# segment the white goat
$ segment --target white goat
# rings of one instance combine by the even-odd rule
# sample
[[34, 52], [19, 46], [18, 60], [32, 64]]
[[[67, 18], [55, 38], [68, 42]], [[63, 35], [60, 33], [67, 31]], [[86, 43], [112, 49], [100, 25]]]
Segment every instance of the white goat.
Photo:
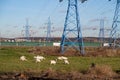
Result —
[[63, 59], [66, 60], [69, 58], [62, 56]]
[[69, 64], [69, 61], [68, 60], [64, 60], [65, 65], [66, 64]]
[[69, 58], [62, 56], [61, 56], [57, 58], [59, 59], [57, 60], [67, 60]]
[[25, 56], [21, 56], [20, 59], [20, 60], [24, 61], [28, 61], [27, 60]]
[[42, 56], [36, 55], [38, 56], [34, 56], [35, 59], [38, 59], [42, 60], [46, 59]]
[[56, 65], [54, 64], [56, 64], [56, 61], [54, 60], [50, 60], [50, 64]]
[[38, 55], [33, 57], [36, 59], [36, 63], [38, 62], [42, 62], [40, 61], [46, 59], [42, 56], [41, 56]]
[[59, 60], [63, 60], [63, 58], [61, 57], [56, 58]]
[[36, 63], [41, 62], [41, 60], [37, 58], [36, 59]]
[[38, 54], [37, 58], [41, 60], [42, 60], [46, 59], [42, 56], [39, 56]]

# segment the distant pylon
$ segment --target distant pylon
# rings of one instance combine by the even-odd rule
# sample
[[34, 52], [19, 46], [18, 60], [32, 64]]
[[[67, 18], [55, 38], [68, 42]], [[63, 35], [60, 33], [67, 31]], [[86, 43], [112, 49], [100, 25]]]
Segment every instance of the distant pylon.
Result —
[[80, 22], [78, 10], [78, 0], [68, 0], [68, 7], [66, 16], [64, 26], [63, 35], [62, 33], [61, 48], [61, 52], [64, 53], [66, 49], [72, 47], [79, 51], [80, 51], [81, 54], [84, 54], [84, 46], [83, 39], [82, 35]]
[[99, 40], [103, 45], [104, 41], [104, 19], [100, 19], [100, 27], [99, 36]]
[[51, 23], [52, 25], [51, 20], [49, 16], [47, 26], [47, 34], [46, 39], [47, 43], [49, 41], [51, 41]]
[[28, 42], [30, 38], [29, 29], [30, 27], [28, 21], [28, 17], [26, 20], [25, 31], [26, 42], [27, 40]]
[[120, 0], [117, 0], [116, 8], [115, 11], [113, 20], [112, 27], [110, 34], [110, 42], [109, 43], [112, 48], [113, 45], [114, 48], [119, 46], [120, 48], [120, 38], [119, 40], [120, 36], [119, 37], [120, 33]]

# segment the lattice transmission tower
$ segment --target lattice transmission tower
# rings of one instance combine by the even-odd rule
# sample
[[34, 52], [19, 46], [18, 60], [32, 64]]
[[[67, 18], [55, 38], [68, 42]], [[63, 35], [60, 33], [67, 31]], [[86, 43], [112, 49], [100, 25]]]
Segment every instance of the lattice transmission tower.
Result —
[[28, 21], [28, 19], [26, 19], [25, 32], [26, 41], [29, 41], [30, 39], [30, 32], [29, 31], [30, 27]]
[[100, 19], [100, 24], [99, 37], [99, 41], [102, 43], [104, 43], [104, 19]]
[[[109, 44], [110, 42], [110, 46], [115, 48], [116, 47], [120, 47], [120, 0], [115, 0], [117, 1], [115, 11], [113, 20], [112, 27], [110, 34], [110, 41]], [[108, 0], [110, 1], [112, 0]]]
[[[80, 21], [78, 9], [78, 0], [68, 0], [68, 5], [67, 12], [65, 20], [63, 33], [62, 36], [61, 44], [61, 48], [60, 48], [62, 53], [64, 53], [66, 49], [71, 47], [76, 49], [76, 50], [80, 51], [81, 54], [84, 54], [84, 46], [82, 34], [81, 29]], [[87, 0], [81, 0], [82, 3]], [[59, 0], [61, 2], [64, 0]]]
[[47, 34], [46, 39], [47, 43], [49, 41], [51, 41], [51, 23], [52, 25], [51, 20], [49, 16], [47, 26]]

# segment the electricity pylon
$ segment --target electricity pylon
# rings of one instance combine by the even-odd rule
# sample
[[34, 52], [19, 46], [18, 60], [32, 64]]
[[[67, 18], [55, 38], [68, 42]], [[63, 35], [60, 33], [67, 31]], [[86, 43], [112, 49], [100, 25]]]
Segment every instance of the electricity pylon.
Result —
[[25, 32], [26, 41], [29, 41], [30, 39], [30, 35], [29, 31], [30, 27], [28, 21], [28, 19], [26, 19]]
[[49, 16], [47, 26], [47, 34], [46, 39], [47, 43], [49, 41], [51, 41], [51, 24], [52, 24]]
[[99, 36], [99, 40], [103, 45], [104, 41], [104, 19], [100, 19], [100, 27]]
[[[84, 46], [82, 34], [81, 29], [80, 20], [78, 10], [78, 0], [68, 0], [68, 7], [66, 16], [65, 20], [63, 33], [62, 36], [61, 44], [61, 48], [60, 48], [62, 53], [64, 53], [66, 49], [72, 47], [79, 51], [80, 51], [81, 54], [84, 54]], [[81, 0], [82, 3], [87, 0]], [[64, 0], [59, 0], [60, 2]]]
[[[120, 47], [120, 38], [119, 40], [120, 36], [119, 38], [120, 32], [120, 0], [115, 0], [117, 1], [115, 11], [113, 20], [112, 27], [110, 34], [110, 43], [109, 41], [111, 48], [113, 45], [114, 49], [116, 47]], [[110, 1], [111, 1], [112, 0], [110, 0]]]

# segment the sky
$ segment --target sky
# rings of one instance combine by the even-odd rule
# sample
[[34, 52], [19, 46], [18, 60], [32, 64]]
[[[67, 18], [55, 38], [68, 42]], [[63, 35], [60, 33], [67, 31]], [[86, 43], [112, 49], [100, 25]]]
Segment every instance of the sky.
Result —
[[[46, 35], [47, 25], [48, 21], [48, 17], [50, 17], [52, 25], [51, 24], [52, 29], [51, 36], [54, 37], [61, 37], [62, 35], [67, 9], [68, 4], [68, 0], [62, 0], [64, 1], [60, 3], [59, 0], [0, 0], [0, 37], [14, 38], [15, 37], [21, 37], [25, 36], [25, 31], [26, 19], [28, 19], [29, 20], [30, 30], [31, 37], [45, 37]], [[115, 8], [116, 3], [115, 0], [110, 1], [110, 2], [107, 0], [89, 0], [84, 3], [78, 3], [79, 17], [80, 15], [80, 21], [82, 32], [83, 37], [98, 37], [99, 33], [100, 23], [99, 19], [104, 18], [105, 22], [105, 26], [104, 24], [105, 29], [110, 29], [112, 24]], [[106, 30], [105, 32], [105, 36], [107, 36], [109, 35], [109, 31]]]

